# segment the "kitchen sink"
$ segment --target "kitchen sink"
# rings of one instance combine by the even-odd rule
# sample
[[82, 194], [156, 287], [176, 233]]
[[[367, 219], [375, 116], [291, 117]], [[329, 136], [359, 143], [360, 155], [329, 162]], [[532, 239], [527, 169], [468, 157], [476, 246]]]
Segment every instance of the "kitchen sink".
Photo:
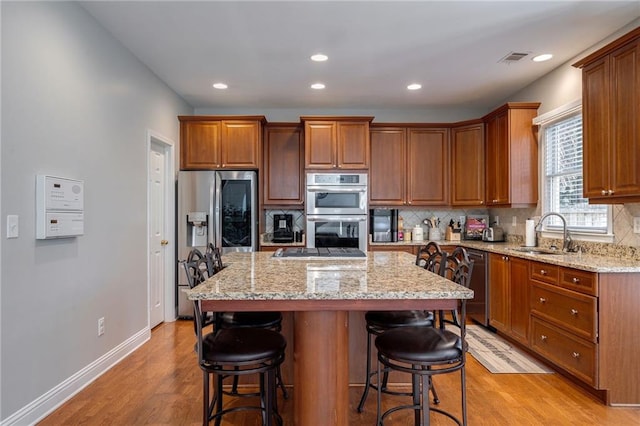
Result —
[[515, 248], [510, 248], [510, 250], [531, 254], [557, 255], [566, 254], [562, 251], [557, 249], [549, 249], [538, 247], [519, 247]]

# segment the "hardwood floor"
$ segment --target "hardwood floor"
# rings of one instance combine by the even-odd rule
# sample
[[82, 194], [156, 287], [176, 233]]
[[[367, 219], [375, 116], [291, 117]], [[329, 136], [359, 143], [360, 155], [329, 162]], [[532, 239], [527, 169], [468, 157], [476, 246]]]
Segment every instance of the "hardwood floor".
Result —
[[[38, 425], [201, 425], [201, 388], [202, 378], [193, 349], [194, 338], [192, 321], [179, 321], [163, 324], [152, 330], [152, 339], [42, 421]], [[467, 393], [469, 425], [640, 425], [640, 408], [619, 408], [607, 407], [557, 374], [491, 374], [472, 358], [468, 356], [467, 371]], [[443, 408], [459, 413], [459, 374], [436, 377], [436, 384]], [[362, 391], [362, 387], [353, 387], [350, 392], [350, 425], [375, 425], [376, 393], [371, 392], [363, 414], [355, 412]], [[259, 416], [255, 411], [228, 415], [222, 425], [260, 425]], [[389, 426], [413, 425], [412, 413], [406, 411], [393, 414], [385, 424]], [[286, 425], [293, 425], [293, 399], [278, 401]], [[432, 425], [452, 425], [451, 421], [432, 413]], [[390, 406], [400, 400], [384, 394], [383, 405]]]

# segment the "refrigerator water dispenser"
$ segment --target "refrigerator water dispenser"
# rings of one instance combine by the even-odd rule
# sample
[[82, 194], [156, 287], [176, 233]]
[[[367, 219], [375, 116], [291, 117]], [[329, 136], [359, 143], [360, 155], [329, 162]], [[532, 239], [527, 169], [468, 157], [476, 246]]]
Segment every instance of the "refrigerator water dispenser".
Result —
[[206, 247], [208, 244], [208, 220], [206, 212], [191, 212], [187, 214], [187, 239], [188, 237], [187, 245], [193, 247]]

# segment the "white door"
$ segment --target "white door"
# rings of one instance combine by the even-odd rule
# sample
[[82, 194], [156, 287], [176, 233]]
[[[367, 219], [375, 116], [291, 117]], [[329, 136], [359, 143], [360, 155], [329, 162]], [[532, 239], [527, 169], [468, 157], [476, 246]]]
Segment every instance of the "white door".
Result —
[[149, 153], [148, 187], [149, 201], [149, 265], [149, 313], [150, 329], [164, 321], [164, 296], [167, 276], [166, 272], [167, 250], [168, 245], [166, 219], [167, 193], [166, 186], [167, 182], [166, 159], [164, 148], [155, 143], [151, 143]]

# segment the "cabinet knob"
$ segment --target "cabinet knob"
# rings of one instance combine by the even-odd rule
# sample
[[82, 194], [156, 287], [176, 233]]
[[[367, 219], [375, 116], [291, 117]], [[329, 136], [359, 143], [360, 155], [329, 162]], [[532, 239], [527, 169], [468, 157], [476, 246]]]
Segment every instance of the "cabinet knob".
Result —
[[541, 335], [540, 338], [542, 341], [546, 341], [548, 337], [545, 335]]
[[614, 191], [610, 189], [606, 192], [608, 192], [608, 195], [613, 195], [614, 193]]
[[572, 357], [577, 359], [578, 358], [580, 357], [580, 353], [576, 352], [572, 352]]
[[543, 269], [541, 269], [540, 272], [541, 275], [547, 275], [547, 271]]
[[169, 244], [169, 241], [167, 240], [161, 240], [161, 243], [159, 243], [163, 246], [165, 246]]
[[572, 277], [572, 281], [575, 285], [576, 284], [580, 283], [580, 279], [576, 277], [574, 277], [573, 279]]
[[601, 195], [607, 195], [607, 191], [603, 189], [601, 192]]
[[542, 297], [540, 297], [539, 300], [540, 303], [542, 304], [546, 303], [546, 299]]
[[576, 316], [578, 314], [578, 310], [574, 309], [572, 309], [570, 310], [571, 314], [571, 315]]
[[484, 201], [482, 200], [481, 199], [480, 204], [484, 204]]

